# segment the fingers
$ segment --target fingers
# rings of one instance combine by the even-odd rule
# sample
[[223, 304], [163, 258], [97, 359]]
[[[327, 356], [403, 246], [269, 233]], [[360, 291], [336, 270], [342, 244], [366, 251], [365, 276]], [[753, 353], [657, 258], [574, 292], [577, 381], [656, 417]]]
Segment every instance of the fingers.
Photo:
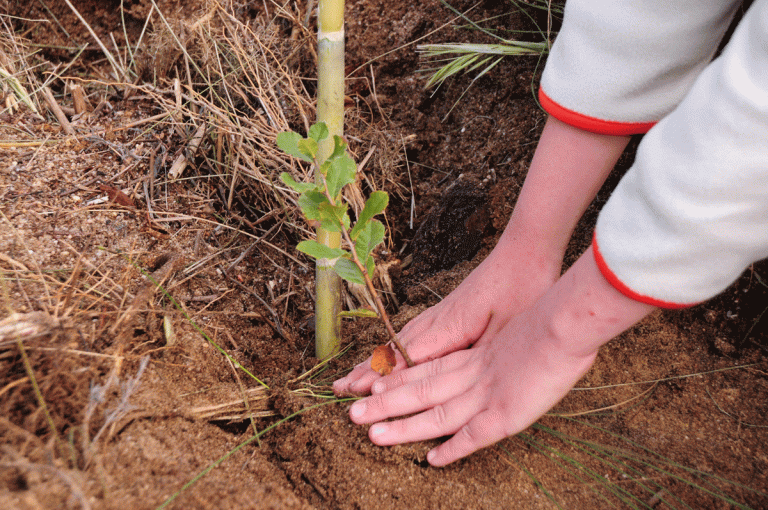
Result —
[[[401, 342], [405, 345], [410, 357], [417, 363], [430, 358], [438, 358], [442, 355], [466, 346], [459, 341], [461, 336], [460, 332], [461, 328], [456, 322], [450, 323], [434, 320], [434, 308], [429, 310], [406, 325], [399, 335]], [[352, 394], [361, 395], [369, 393], [374, 382], [382, 377], [370, 367], [370, 357], [364, 362], [358, 365], [346, 376], [334, 382], [333, 389], [336, 395]], [[396, 373], [407, 367], [400, 353], [396, 352], [397, 363], [392, 373]]]
[[[349, 394], [358, 395], [362, 395], [370, 393], [372, 384], [383, 376], [371, 368], [371, 357], [359, 364], [346, 376], [333, 382], [333, 390], [335, 395], [340, 396]], [[408, 367], [399, 352], [396, 352], [396, 364], [393, 368], [394, 372], [401, 371]]]
[[446, 354], [468, 347], [477, 336], [474, 330], [478, 329], [481, 333], [482, 328], [472, 328], [468, 326], [460, 311], [455, 309], [454, 305], [443, 302], [428, 310], [405, 326], [398, 335], [403, 344], [407, 346], [408, 353], [414, 361], [419, 362], [440, 357]]
[[430, 464], [437, 467], [441, 467], [469, 455], [477, 450], [491, 445], [514, 433], [503, 429], [504, 417], [500, 412], [488, 409], [478, 414], [462, 427], [446, 442], [428, 452], [427, 459]]
[[349, 394], [365, 394], [369, 390], [372, 383], [381, 376], [370, 367], [370, 357], [367, 360], [359, 364], [348, 374], [344, 377], [333, 382], [333, 390], [335, 395], [342, 396]]
[[422, 379], [436, 376], [442, 373], [452, 371], [465, 364], [475, 353], [470, 350], [462, 350], [434, 360], [417, 365], [406, 370], [401, 370], [380, 378], [374, 382], [370, 389], [372, 394], [377, 394], [392, 390], [396, 388], [410, 384]]
[[477, 382], [472, 367], [463, 366], [470, 357], [468, 353], [460, 356], [452, 356], [402, 371], [403, 375], [412, 371], [423, 377], [408, 376], [409, 383], [355, 402], [350, 409], [350, 417], [356, 424], [371, 423], [389, 418], [418, 412], [448, 401], [463, 394]]
[[408, 418], [391, 422], [380, 422], [371, 426], [369, 430], [369, 437], [375, 444], [386, 446], [404, 443], [422, 441], [456, 433], [475, 415], [481, 410], [482, 400], [474, 395], [475, 391], [470, 391], [443, 404], [437, 405], [424, 412]]

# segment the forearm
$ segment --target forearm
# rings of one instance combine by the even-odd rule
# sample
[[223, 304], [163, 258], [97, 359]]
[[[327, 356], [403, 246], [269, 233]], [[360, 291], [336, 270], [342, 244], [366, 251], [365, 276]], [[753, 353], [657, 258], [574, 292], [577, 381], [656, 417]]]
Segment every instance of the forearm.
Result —
[[598, 348], [630, 327], [657, 308], [629, 298], [617, 290], [604, 278], [595, 261], [591, 246], [536, 305], [542, 312], [542, 326], [547, 332], [541, 337], [545, 339], [546, 345], [555, 351], [579, 358], [593, 356]]
[[629, 142], [629, 137], [600, 135], [578, 129], [549, 116], [512, 216], [498, 244], [499, 249], [503, 251], [505, 247], [522, 242], [531, 249], [532, 260], [557, 266], [558, 272], [568, 243], [576, 224], [597, 193]]

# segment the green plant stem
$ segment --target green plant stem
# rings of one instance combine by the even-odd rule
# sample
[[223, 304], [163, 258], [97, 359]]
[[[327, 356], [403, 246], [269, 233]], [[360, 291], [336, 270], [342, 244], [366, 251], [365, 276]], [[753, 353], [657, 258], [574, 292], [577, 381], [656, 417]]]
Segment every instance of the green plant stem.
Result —
[[[320, 0], [318, 6], [318, 95], [317, 120], [327, 125], [330, 136], [319, 143], [318, 160], [323, 161], [331, 155], [334, 147], [333, 136], [343, 136], [344, 114], [344, 0]], [[333, 268], [334, 260], [318, 259], [316, 265], [316, 302], [315, 306], [316, 358], [324, 359], [336, 353], [340, 346], [341, 311], [342, 281]], [[331, 248], [340, 248], [341, 237], [338, 232], [329, 232], [322, 228], [317, 228], [317, 241]], [[323, 180], [319, 172], [315, 179], [318, 184]]]

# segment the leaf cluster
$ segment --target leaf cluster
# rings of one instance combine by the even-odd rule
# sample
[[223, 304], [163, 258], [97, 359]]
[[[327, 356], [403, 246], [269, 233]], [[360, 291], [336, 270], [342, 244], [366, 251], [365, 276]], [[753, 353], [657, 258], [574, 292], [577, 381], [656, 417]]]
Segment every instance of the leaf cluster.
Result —
[[346, 151], [347, 145], [343, 138], [335, 135], [332, 154], [323, 161], [318, 161], [319, 143], [329, 137], [328, 127], [323, 122], [312, 125], [306, 138], [294, 132], [282, 132], [277, 137], [278, 147], [286, 153], [299, 159], [313, 164], [318, 178], [316, 183], [297, 182], [289, 173], [283, 172], [280, 177], [283, 183], [300, 193], [298, 204], [308, 221], [319, 223], [321, 227], [330, 232], [342, 232], [351, 244], [354, 251], [329, 247], [314, 240], [304, 240], [297, 245], [298, 250], [316, 259], [327, 259], [333, 262], [333, 268], [340, 277], [350, 282], [365, 285], [365, 277], [361, 271], [365, 270], [369, 278], [373, 277], [375, 263], [372, 254], [374, 248], [383, 242], [386, 233], [384, 225], [374, 217], [384, 211], [388, 203], [388, 193], [381, 191], [374, 191], [367, 200], [355, 223], [351, 222], [347, 204], [341, 198], [341, 191], [345, 186], [354, 182], [356, 175], [356, 164]]

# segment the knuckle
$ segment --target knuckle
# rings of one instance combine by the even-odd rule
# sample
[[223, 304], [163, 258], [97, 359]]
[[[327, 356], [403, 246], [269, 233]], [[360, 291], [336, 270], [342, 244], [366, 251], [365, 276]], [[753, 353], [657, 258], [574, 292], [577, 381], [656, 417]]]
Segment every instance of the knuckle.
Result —
[[470, 445], [474, 445], [478, 444], [478, 435], [476, 429], [471, 424], [467, 424], [460, 429], [458, 433], [459, 437], [464, 444]]
[[382, 395], [373, 395], [366, 398], [366, 405], [368, 409], [374, 410], [378, 413], [386, 413], [386, 402]]
[[431, 412], [434, 423], [437, 430], [443, 432], [445, 431], [448, 424], [448, 417], [444, 405], [437, 405], [432, 408]]
[[419, 380], [414, 383], [414, 392], [417, 400], [422, 404], [429, 404], [431, 401], [433, 393], [433, 387], [431, 378], [427, 377]]
[[478, 416], [461, 428], [457, 435], [460, 436], [461, 442], [471, 448], [473, 451], [483, 447], [489, 446], [508, 436], [505, 432], [502, 418], [497, 413], [487, 412]]
[[438, 358], [431, 361], [428, 366], [427, 371], [429, 378], [434, 377], [442, 373], [444, 368], [444, 363], [443, 358]]
[[385, 388], [388, 390], [405, 385], [407, 383], [407, 379], [404, 371], [399, 371], [386, 377], [385, 382]]

